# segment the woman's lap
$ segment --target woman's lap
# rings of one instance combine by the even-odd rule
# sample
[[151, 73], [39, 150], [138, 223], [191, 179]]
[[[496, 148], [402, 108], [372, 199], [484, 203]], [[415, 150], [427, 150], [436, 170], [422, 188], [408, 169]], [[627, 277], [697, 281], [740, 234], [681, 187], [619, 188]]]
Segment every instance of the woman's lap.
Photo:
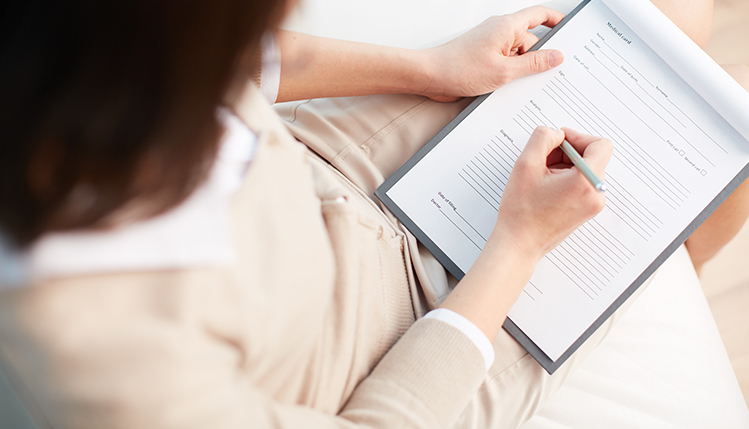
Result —
[[292, 134], [346, 175], [356, 185], [373, 197], [373, 191], [389, 176], [393, 173], [471, 102], [471, 98], [449, 103], [439, 103], [424, 97], [409, 95], [376, 95], [372, 96], [321, 99], [279, 104], [274, 106]]

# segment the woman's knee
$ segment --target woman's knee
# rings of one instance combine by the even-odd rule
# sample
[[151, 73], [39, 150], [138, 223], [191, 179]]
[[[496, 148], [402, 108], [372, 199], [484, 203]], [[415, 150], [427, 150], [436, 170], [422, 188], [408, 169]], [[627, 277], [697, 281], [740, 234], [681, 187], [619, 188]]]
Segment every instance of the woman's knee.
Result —
[[701, 47], [705, 48], [711, 37], [713, 24], [713, 0], [650, 0], [665, 14], [694, 41]]

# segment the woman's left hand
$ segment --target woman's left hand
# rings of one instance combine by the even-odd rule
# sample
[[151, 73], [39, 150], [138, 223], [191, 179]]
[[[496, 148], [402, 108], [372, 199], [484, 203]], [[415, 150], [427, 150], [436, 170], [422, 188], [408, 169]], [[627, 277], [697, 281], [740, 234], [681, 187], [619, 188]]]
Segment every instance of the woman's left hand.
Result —
[[481, 24], [459, 37], [443, 45], [425, 50], [424, 53], [431, 65], [430, 79], [427, 87], [421, 94], [437, 101], [454, 101], [461, 97], [481, 95], [492, 91], [517, 78], [546, 71], [561, 64], [565, 58], [560, 51], [550, 50], [528, 51], [539, 39], [527, 31], [539, 25], [552, 27], [558, 24], [565, 15], [560, 12], [541, 6], [534, 6], [509, 15], [490, 17]]
[[287, 101], [326, 97], [337, 97], [392, 93], [423, 95], [437, 101], [453, 101], [460, 98], [488, 93], [516, 78], [545, 71], [562, 63], [562, 52], [548, 50], [527, 52], [539, 40], [527, 30], [539, 25], [556, 26], [564, 16], [561, 12], [541, 6], [534, 6], [509, 15], [492, 17], [463, 35], [441, 46], [422, 50], [415, 50], [324, 38], [286, 31], [279, 31], [278, 36], [281, 52], [281, 71], [278, 101]]

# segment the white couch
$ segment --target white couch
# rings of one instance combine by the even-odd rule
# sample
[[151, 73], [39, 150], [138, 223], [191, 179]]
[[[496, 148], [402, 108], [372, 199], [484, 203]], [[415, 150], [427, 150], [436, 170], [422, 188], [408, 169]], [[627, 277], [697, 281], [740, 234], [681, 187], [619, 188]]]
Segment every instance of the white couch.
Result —
[[[608, 336], [537, 416], [525, 424], [524, 429], [580, 428], [749, 428], [749, 413], [705, 297], [686, 251], [683, 245], [663, 266], [647, 290], [637, 299]], [[285, 28], [323, 36], [410, 48], [430, 45], [450, 38], [481, 22], [489, 15], [508, 13], [533, 4], [541, 3], [567, 13], [577, 4], [577, 0], [562, 0], [541, 2], [529, 0], [463, 0], [459, 2], [450, 0], [382, 0], [375, 2], [343, 0], [302, 0], [300, 7], [285, 24]]]

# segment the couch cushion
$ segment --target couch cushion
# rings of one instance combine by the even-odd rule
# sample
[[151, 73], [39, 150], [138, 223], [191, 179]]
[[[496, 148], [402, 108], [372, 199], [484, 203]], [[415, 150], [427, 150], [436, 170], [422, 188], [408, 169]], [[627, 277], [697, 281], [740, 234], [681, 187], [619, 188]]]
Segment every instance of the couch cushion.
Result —
[[713, 318], [686, 250], [683, 245], [661, 268], [651, 284], [632, 305], [606, 338], [537, 415], [524, 425], [522, 429], [597, 428], [749, 428], [749, 413]]

